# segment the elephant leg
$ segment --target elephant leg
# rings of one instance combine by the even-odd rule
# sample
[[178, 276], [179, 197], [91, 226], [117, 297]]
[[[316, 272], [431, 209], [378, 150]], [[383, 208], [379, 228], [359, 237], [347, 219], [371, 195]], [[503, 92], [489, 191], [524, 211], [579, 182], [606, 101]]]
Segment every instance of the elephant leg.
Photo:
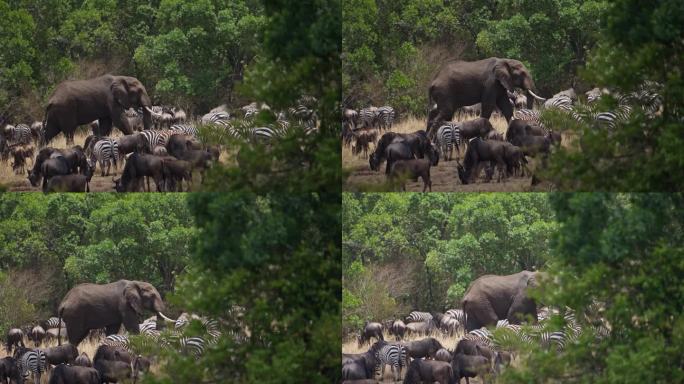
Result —
[[505, 94], [501, 94], [497, 100], [497, 105], [508, 122], [510, 122], [511, 119], [513, 114], [513, 107], [510, 102], [508, 98]]

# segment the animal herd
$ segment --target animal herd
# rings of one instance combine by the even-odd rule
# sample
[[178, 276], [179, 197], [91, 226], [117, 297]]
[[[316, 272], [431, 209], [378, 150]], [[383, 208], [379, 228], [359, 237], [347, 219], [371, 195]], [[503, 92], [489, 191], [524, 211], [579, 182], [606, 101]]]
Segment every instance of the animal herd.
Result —
[[[387, 161], [385, 172], [391, 187], [404, 187], [403, 180], [423, 178], [423, 191], [431, 188], [429, 167], [438, 165], [431, 156], [436, 149], [443, 161], [452, 161], [456, 150], [455, 175], [462, 184], [477, 183], [482, 164], [486, 167], [485, 182], [489, 182], [497, 170], [497, 181], [503, 181], [512, 176], [531, 176], [534, 185], [538, 180], [528, 168], [529, 158], [539, 158], [543, 169], [550, 153], [561, 144], [563, 127], [552, 127], [541, 118], [543, 110], [556, 110], [594, 129], [605, 129], [609, 135], [637, 110], [649, 117], [655, 117], [662, 109], [661, 86], [654, 82], [646, 82], [636, 91], [623, 94], [603, 88], [595, 88], [587, 91], [581, 101], [573, 88], [561, 91], [546, 100], [533, 92], [534, 84], [529, 73], [522, 63], [516, 60], [491, 58], [474, 62], [448, 62], [436, 76], [429, 89], [428, 119], [426, 129], [407, 133], [390, 132], [396, 116], [392, 107], [369, 107], [357, 110], [345, 107], [342, 112], [342, 145], [350, 147], [353, 155], [369, 159], [370, 169], [376, 171], [381, 161]], [[498, 111], [507, 120], [506, 134], [497, 132], [489, 121], [491, 114]], [[596, 101], [610, 93], [617, 101], [617, 106], [612, 110], [601, 111]], [[421, 140], [421, 148], [416, 147], [415, 140]], [[456, 114], [459, 121], [450, 121]], [[428, 160], [416, 162], [426, 156]]]
[[[48, 103], [44, 120], [26, 124], [6, 124], [0, 132], [0, 157], [5, 163], [11, 160], [12, 171], [18, 175], [28, 173], [30, 184], [35, 187], [42, 183], [42, 191], [77, 192], [88, 191], [92, 177], [99, 167], [101, 176], [116, 176], [122, 166], [121, 178], [112, 178], [114, 190], [124, 192], [145, 190], [150, 191], [150, 177], [154, 180], [157, 191], [179, 191], [192, 189], [194, 174], [199, 173], [201, 184], [206, 170], [218, 161], [224, 147], [207, 141], [224, 143], [229, 140], [268, 145], [300, 128], [307, 135], [317, 131], [316, 99], [306, 96], [296, 101], [295, 106], [284, 111], [272, 111], [268, 105], [254, 102], [233, 111], [224, 104], [201, 116], [193, 117], [177, 106], [152, 106], [144, 87], [136, 78], [106, 75], [94, 79], [62, 82], [55, 90]], [[92, 132], [81, 145], [74, 145], [75, 130], [78, 125], [87, 126]], [[55, 148], [47, 145], [59, 132], [66, 136], [67, 148]], [[117, 137], [111, 136], [113, 126], [124, 134]], [[256, 118], [261, 115], [272, 115], [272, 118]], [[33, 167], [27, 171], [29, 161]]]
[[[413, 311], [403, 318], [391, 319], [380, 322], [366, 322], [356, 337], [358, 348], [363, 348], [373, 342], [366, 352], [355, 354], [342, 353], [342, 373], [345, 384], [383, 381], [386, 366], [390, 366], [394, 381], [400, 381], [405, 368], [404, 383], [438, 382], [442, 384], [457, 383], [463, 378], [479, 377], [484, 383], [502, 372], [526, 345], [538, 345], [544, 350], [555, 353], [563, 353], [569, 343], [575, 343], [585, 332], [598, 339], [610, 335], [610, 328], [600, 313], [605, 306], [595, 301], [582, 315], [581, 319], [569, 308], [537, 307], [535, 301], [527, 295], [528, 286], [535, 287], [541, 273], [524, 271], [516, 274], [503, 276], [485, 275], [475, 280], [468, 289], [461, 303], [462, 308], [450, 309], [443, 313]], [[552, 321], [551, 317], [561, 317], [561, 327], [557, 320]], [[455, 344], [445, 346], [442, 339]]]

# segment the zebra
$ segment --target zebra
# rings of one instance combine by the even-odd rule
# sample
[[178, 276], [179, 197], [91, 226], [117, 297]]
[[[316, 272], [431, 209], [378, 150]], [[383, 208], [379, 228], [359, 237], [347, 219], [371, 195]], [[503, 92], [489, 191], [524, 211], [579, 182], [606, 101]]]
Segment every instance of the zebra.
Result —
[[118, 141], [110, 137], [104, 137], [102, 138], [94, 138], [95, 142], [90, 144], [86, 149], [86, 153], [90, 154], [89, 162], [92, 170], [94, 171], [96, 162], [99, 163], [101, 171], [101, 175], [105, 177], [105, 164], [107, 167], [106, 175], [110, 175], [109, 174], [112, 163], [116, 174], [117, 167], [117, 159], [119, 158]]
[[555, 331], [551, 332], [545, 331], [540, 334], [539, 342], [541, 347], [548, 350], [551, 346], [555, 344], [557, 352], [563, 352], [565, 348], [566, 340], [566, 335], [564, 331]]
[[221, 111], [217, 111], [219, 112], [210, 112], [202, 116], [201, 120], [200, 120], [202, 124], [214, 124], [220, 121], [229, 121], [230, 117], [229, 113]]
[[464, 325], [466, 324], [466, 313], [461, 309], [448, 309], [445, 314], [454, 318], [461, 324]]
[[204, 354], [205, 342], [203, 338], [199, 337], [179, 337], [178, 341], [179, 347], [181, 352], [187, 354], [192, 354], [197, 360]]
[[169, 137], [177, 132], [170, 130], [161, 130], [157, 131], [151, 130], [145, 130], [140, 133], [144, 136], [147, 143], [149, 152], [152, 153], [155, 147], [160, 146], [165, 147]]
[[104, 345], [115, 347], [122, 348], [129, 351], [130, 345], [130, 341], [127, 336], [123, 335], [113, 334], [115, 335], [108, 335], [103, 342]]
[[513, 118], [525, 121], [539, 126], [544, 129], [544, 125], [541, 121], [541, 115], [540, 111], [536, 110], [526, 109], [519, 109], [514, 112]]
[[555, 108], [560, 109], [565, 111], [569, 111], [572, 109], [573, 101], [569, 96], [561, 95], [549, 99], [545, 101], [544, 106], [546, 108]]
[[7, 125], [4, 130], [6, 137], [7, 141], [13, 144], [29, 144], [33, 141], [34, 137], [33, 132], [29, 126], [25, 124], [18, 124], [15, 126], [11, 125]]
[[372, 106], [367, 108], [361, 109], [358, 113], [358, 122], [359, 120], [358, 128], [376, 128], [377, 110], [378, 108]]
[[382, 129], [391, 130], [392, 126], [394, 122], [395, 115], [395, 111], [392, 107], [388, 106], [378, 107], [377, 112], [377, 120], [378, 126], [382, 131]]
[[180, 132], [184, 134], [191, 135], [196, 138], [198, 137], [199, 130], [194, 126], [190, 125], [181, 124], [171, 125], [170, 130]]
[[310, 133], [310, 131], [315, 130], [317, 125], [317, 116], [314, 110], [310, 109], [303, 105], [299, 105], [295, 107], [288, 110], [291, 116], [293, 116], [305, 130], [306, 133]]
[[21, 356], [17, 361], [18, 368], [25, 382], [27, 380], [29, 375], [32, 374], [34, 379], [34, 384], [39, 384], [40, 382], [42, 372], [46, 372], [46, 355], [42, 350], [38, 349], [34, 350], [22, 350]]
[[460, 156], [460, 147], [462, 143], [460, 131], [460, 123], [446, 122], [440, 126], [436, 134], [436, 140], [438, 145], [444, 156], [444, 160], [447, 161], [447, 152], [448, 154], [448, 161], [452, 160], [453, 147], [455, 145], [459, 158]]
[[408, 366], [406, 346], [396, 344], [392, 344], [382, 341], [377, 341], [371, 348], [375, 355], [377, 362], [375, 369], [377, 374], [378, 371], [382, 377], [386, 365], [390, 365], [393, 373], [395, 377], [395, 381], [399, 381], [401, 377], [401, 371], [403, 366]]
[[487, 347], [493, 347], [492, 336], [491, 332], [485, 327], [481, 327], [483, 328], [473, 330], [467, 333], [463, 337], [463, 339], [472, 341]]
[[432, 314], [428, 312], [426, 312], [412, 311], [406, 318], [406, 322], [420, 322], [432, 320], [433, 318]]
[[66, 327], [66, 324], [61, 320], [57, 317], [50, 317], [49, 319], [45, 321], [45, 325], [44, 323], [46, 329], [53, 328]]
[[245, 139], [251, 139], [258, 142], [264, 142], [268, 143], [272, 138], [276, 136], [276, 134], [274, 130], [270, 128], [266, 127], [259, 127], [255, 128], [248, 128], [243, 132], [246, 134]]
[[244, 119], [248, 120], [252, 119], [258, 114], [259, 110], [258, 106], [256, 102], [254, 102], [242, 107], [241, 108], [244, 114]]

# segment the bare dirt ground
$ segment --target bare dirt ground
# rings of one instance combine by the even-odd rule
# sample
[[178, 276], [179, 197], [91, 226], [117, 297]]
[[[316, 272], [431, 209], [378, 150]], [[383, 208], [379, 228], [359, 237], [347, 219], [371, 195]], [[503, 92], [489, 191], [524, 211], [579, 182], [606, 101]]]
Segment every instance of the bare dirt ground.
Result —
[[[484, 171], [480, 172], [480, 177], [475, 184], [463, 185], [458, 179], [456, 157], [462, 160], [466, 149], [464, 145], [460, 150], [460, 158], [455, 148], [453, 154], [452, 161], [444, 161], [442, 156], [437, 166], [431, 168], [432, 192], [439, 192], [451, 191], [460, 192], [507, 192], [546, 191], [550, 189], [549, 184], [543, 183], [536, 186], [531, 186], [531, 177], [512, 177], [503, 182], [496, 182], [496, 178], [489, 182], [484, 180]], [[343, 168], [349, 175], [343, 186], [344, 190], [351, 191], [387, 190], [385, 172], [385, 163], [382, 164], [379, 171], [372, 171], [369, 165], [368, 158], [362, 154], [357, 156], [352, 154], [351, 147], [342, 147], [342, 160]], [[426, 119], [410, 117], [392, 126], [392, 132], [408, 133], [425, 129]], [[494, 115], [490, 120], [493, 126], [498, 132], [505, 134], [507, 123], [505, 118]], [[419, 178], [416, 183], [409, 179], [406, 183], [406, 191], [415, 192], [423, 192], [423, 181]], [[535, 159], [531, 159], [529, 167], [532, 172], [537, 165]], [[376, 150], [373, 144], [370, 149], [369, 154]], [[463, 120], [469, 120], [477, 117], [474, 116]], [[380, 137], [383, 132], [378, 134], [378, 140]]]
[[[33, 158], [27, 160], [27, 166], [23, 173], [16, 175], [12, 169], [11, 159], [6, 162], [0, 161], [0, 186], [4, 186], [8, 191], [15, 192], [41, 192], [41, 184], [34, 188], [28, 180], [28, 176], [27, 172], [33, 167], [33, 162], [38, 152], [38, 147], [36, 146]], [[117, 169], [111, 168], [109, 176], [101, 176], [101, 172], [99, 164], [96, 166], [96, 170], [89, 185], [90, 192], [114, 192], [114, 183], [111, 178], [120, 178], [125, 164], [125, 160], [122, 162], [117, 162]], [[60, 134], [52, 140], [49, 146], [56, 148], [67, 148], [65, 137]], [[74, 138], [74, 145], [83, 145], [89, 133], [78, 131]], [[224, 150], [221, 154], [220, 159], [221, 163], [226, 163], [235, 158], [233, 154], [229, 151]], [[197, 186], [201, 183], [198, 172], [193, 172], [193, 186]], [[153, 180], [150, 180], [150, 187], [151, 191], [156, 191], [156, 186]], [[116, 137], [122, 136], [120, 132], [114, 130], [111, 136]], [[185, 192], [185, 184], [183, 186]]]
[[[434, 332], [428, 336], [424, 336], [408, 337], [403, 339], [404, 342], [415, 340], [419, 340], [428, 337], [434, 337], [441, 343], [443, 347], [451, 351], [453, 351], [463, 334], [456, 334], [452, 336], [445, 335], [440, 332]], [[360, 353], [365, 353], [376, 340], [373, 338], [370, 344], [366, 344], [360, 347], [355, 338], [348, 338], [342, 342], [342, 352], [355, 354]], [[384, 383], [402, 383], [400, 382], [395, 382], [393, 374], [390, 367], [385, 367], [381, 381]], [[385, 332], [383, 335], [385, 340], [389, 342], [395, 342], [395, 337]], [[470, 378], [470, 382], [477, 384], [482, 383], [481, 377]], [[404, 376], [407, 369], [402, 369], [402, 379]], [[514, 366], [515, 362], [512, 363]]]

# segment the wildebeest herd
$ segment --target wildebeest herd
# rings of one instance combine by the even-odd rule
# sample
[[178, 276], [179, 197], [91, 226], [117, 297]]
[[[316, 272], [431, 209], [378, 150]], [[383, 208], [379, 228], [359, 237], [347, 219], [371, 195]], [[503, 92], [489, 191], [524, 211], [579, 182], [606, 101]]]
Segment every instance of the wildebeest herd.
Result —
[[[356, 343], [360, 350], [376, 339], [367, 351], [360, 353], [342, 353], [342, 374], [345, 383], [374, 383], [385, 379], [385, 367], [390, 366], [393, 381], [400, 381], [404, 370], [403, 383], [432, 383], [449, 384], [459, 382], [461, 378], [479, 377], [483, 382], [497, 375], [509, 366], [525, 345], [536, 344], [550, 353], [563, 353], [568, 344], [576, 342], [582, 334], [588, 333], [598, 339], [608, 336], [611, 329], [602, 315], [605, 306], [595, 301], [578, 319], [573, 310], [539, 306], [527, 293], [528, 287], [535, 287], [544, 273], [524, 271], [515, 274], [503, 276], [491, 275], [482, 276], [471, 283], [461, 302], [461, 308], [449, 309], [443, 313], [414, 311], [402, 318], [366, 323], [356, 336]], [[553, 316], [562, 317], [563, 326], [559, 327], [549, 319]]]
[[[456, 160], [456, 166], [449, 170], [452, 178], [450, 190], [456, 189], [458, 181], [464, 185], [478, 182], [481, 168], [485, 168], [484, 183], [492, 180], [496, 172], [496, 180], [502, 183], [512, 177], [531, 177], [531, 185], [536, 184], [539, 180], [529, 165], [530, 158], [538, 158], [537, 166], [544, 167], [549, 154], [562, 143], [565, 127], [551, 126], [542, 120], [542, 111], [552, 109], [566, 113], [574, 120], [605, 131], [610, 135], [637, 110], [648, 117], [653, 117], [662, 110], [661, 85], [648, 81], [636, 91], [626, 94], [595, 88], [586, 92], [580, 101], [574, 88], [561, 91], [546, 100], [534, 93], [535, 86], [529, 71], [517, 60], [491, 58], [474, 62], [455, 61], [447, 63], [438, 73], [429, 87], [428, 119], [424, 129], [417, 130], [413, 122], [401, 132], [391, 130], [401, 124], [395, 120], [396, 115], [392, 107], [367, 107], [357, 111], [348, 106], [342, 110], [342, 145], [351, 149], [351, 156], [368, 158], [371, 171], [377, 171], [381, 162], [386, 161], [385, 174], [392, 188], [404, 186], [404, 180], [423, 178], [423, 191], [431, 188], [430, 167], [437, 166], [437, 157], [441, 157], [444, 162]], [[595, 104], [602, 96], [610, 93], [618, 102], [614, 110], [598, 111]], [[493, 120], [506, 125], [497, 130], [489, 120], [495, 112], [500, 116]], [[363, 174], [363, 167], [356, 166], [359, 175]], [[420, 163], [415, 160], [428, 158]], [[458, 121], [452, 121], [455, 114]]]
[[[37, 323], [9, 329], [5, 336], [5, 349], [8, 355], [0, 361], [0, 383], [24, 383], [31, 375], [35, 384], [40, 382], [42, 375], [49, 374], [49, 384], [88, 384], [137, 381], [139, 377], [149, 371], [154, 355], [144, 356], [138, 352], [141, 348], [150, 347], [153, 351], [161, 349], [173, 349], [199, 360], [207, 347], [216, 344], [222, 334], [219, 328], [224, 322], [193, 314], [183, 313], [175, 320], [163, 315], [164, 304], [157, 290], [147, 282], [121, 280], [114, 283], [101, 285], [91, 284], [81, 284], [69, 291], [58, 308], [58, 315]], [[228, 333], [236, 342], [245, 342], [248, 330], [241, 323], [245, 308], [234, 306], [230, 312], [233, 317]], [[97, 346], [92, 358], [83, 350], [78, 350], [84, 343]], [[157, 314], [141, 322], [137, 322], [145, 309]], [[129, 335], [139, 335], [138, 344], [129, 340]], [[192, 327], [193, 331], [187, 326], [195, 320], [201, 327]], [[62, 344], [62, 339], [68, 339], [68, 344]]]
[[[112, 176], [110, 191], [129, 192], [144, 190], [150, 191], [150, 177], [153, 181], [157, 191], [180, 191], [193, 189], [193, 176], [199, 172], [201, 184], [205, 170], [220, 160], [221, 154], [230, 149], [218, 144], [210, 144], [204, 137], [211, 137], [212, 142], [225, 143], [232, 139], [266, 146], [296, 129], [301, 129], [307, 134], [317, 131], [316, 99], [303, 96], [293, 107], [283, 111], [272, 111], [267, 104], [254, 102], [234, 110], [223, 104], [200, 116], [191, 117], [181, 108], [173, 106], [153, 106], [144, 86], [134, 77], [105, 75], [89, 80], [66, 81], [58, 85], [49, 100], [43, 121], [36, 121], [31, 124], [5, 124], [0, 133], [0, 156], [4, 163], [11, 161], [12, 171], [17, 175], [28, 173], [28, 180], [33, 187], [41, 186], [42, 191], [86, 192], [99, 165], [101, 177]], [[78, 126], [85, 126], [93, 132], [80, 145], [73, 145], [76, 131]], [[47, 145], [61, 132], [66, 139], [66, 148], [54, 148]], [[259, 114], [271, 115], [271, 123], [256, 123]], [[113, 127], [117, 128], [124, 135], [112, 136]], [[119, 166], [123, 167], [120, 178], [116, 179]]]

